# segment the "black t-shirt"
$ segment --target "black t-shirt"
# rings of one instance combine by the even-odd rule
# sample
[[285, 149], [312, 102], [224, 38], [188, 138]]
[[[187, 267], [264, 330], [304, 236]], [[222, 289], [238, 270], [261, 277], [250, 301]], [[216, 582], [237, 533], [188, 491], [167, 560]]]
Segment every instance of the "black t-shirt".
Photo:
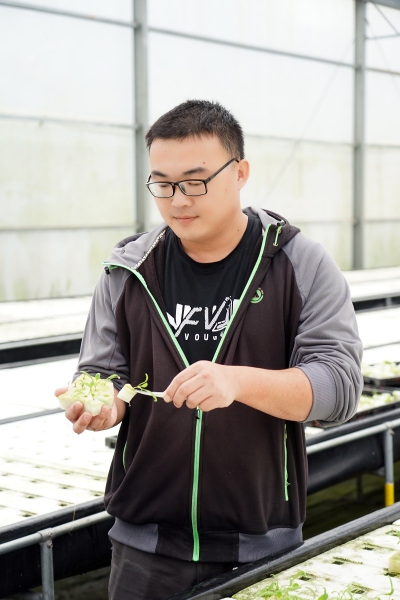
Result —
[[179, 239], [171, 229], [167, 230], [165, 241], [165, 258], [163, 295], [169, 324], [190, 364], [200, 360], [212, 360], [218, 345], [247, 281], [247, 274], [252, 254], [262, 231], [261, 222], [255, 216], [248, 216], [248, 224], [242, 239], [234, 250], [221, 261], [210, 263], [199, 263], [190, 258], [183, 250]]

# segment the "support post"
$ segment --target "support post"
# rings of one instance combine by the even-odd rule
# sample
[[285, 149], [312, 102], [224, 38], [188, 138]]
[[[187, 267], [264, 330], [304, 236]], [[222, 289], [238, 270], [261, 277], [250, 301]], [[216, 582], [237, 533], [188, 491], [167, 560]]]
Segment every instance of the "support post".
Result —
[[133, 0], [135, 27], [133, 31], [134, 41], [134, 116], [135, 130], [134, 137], [135, 141], [134, 150], [135, 201], [136, 231], [146, 231], [149, 227], [148, 194], [145, 185], [148, 174], [148, 155], [144, 138], [148, 125], [148, 76], [147, 71], [148, 67], [147, 54], [147, 0]]
[[43, 542], [40, 543], [41, 566], [42, 588], [42, 596], [43, 600], [55, 600], [54, 591], [54, 582], [53, 559], [53, 546], [51, 534], [51, 530], [49, 531], [40, 532], [43, 538]]
[[355, 70], [354, 93], [354, 147], [353, 170], [353, 216], [354, 220], [353, 241], [353, 269], [363, 269], [365, 266], [365, 253], [364, 249], [365, 239], [364, 198], [364, 175], [365, 153], [365, 51], [366, 29], [366, 0], [356, 0], [355, 5]]
[[388, 428], [384, 433], [384, 447], [385, 469], [385, 506], [389, 506], [393, 505], [395, 501], [394, 492], [394, 478], [393, 455], [393, 435], [394, 433], [392, 429]]

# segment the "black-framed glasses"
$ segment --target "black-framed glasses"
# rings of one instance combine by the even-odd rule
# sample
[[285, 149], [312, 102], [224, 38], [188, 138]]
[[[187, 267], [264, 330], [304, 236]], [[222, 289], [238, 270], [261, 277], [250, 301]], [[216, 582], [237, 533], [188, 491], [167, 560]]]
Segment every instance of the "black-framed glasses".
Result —
[[189, 196], [199, 196], [207, 194], [207, 184], [217, 175], [230, 164], [234, 161], [239, 162], [240, 159], [232, 158], [216, 172], [206, 179], [191, 179], [174, 182], [150, 182], [151, 174], [145, 184], [153, 196], [159, 198], [169, 198], [173, 196], [177, 185], [183, 194]]

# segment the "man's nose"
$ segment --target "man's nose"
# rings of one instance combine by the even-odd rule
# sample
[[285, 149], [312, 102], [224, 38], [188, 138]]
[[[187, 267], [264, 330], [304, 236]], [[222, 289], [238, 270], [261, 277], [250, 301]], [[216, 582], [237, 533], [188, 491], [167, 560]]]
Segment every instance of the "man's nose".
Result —
[[172, 205], [178, 207], [187, 206], [191, 205], [193, 201], [192, 201], [191, 197], [184, 194], [179, 187], [180, 186], [175, 186], [175, 192], [172, 198], [171, 206]]

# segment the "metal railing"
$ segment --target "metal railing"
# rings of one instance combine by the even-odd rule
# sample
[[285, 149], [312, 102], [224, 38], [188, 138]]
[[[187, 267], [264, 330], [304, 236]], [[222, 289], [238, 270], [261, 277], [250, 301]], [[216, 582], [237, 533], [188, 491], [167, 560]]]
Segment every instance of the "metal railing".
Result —
[[[75, 521], [39, 531], [33, 534], [4, 543], [0, 545], [0, 555], [6, 554], [15, 550], [39, 543], [40, 547], [42, 591], [42, 600], [54, 600], [53, 542], [54, 538], [112, 518], [107, 512], [103, 511], [94, 515], [82, 518]], [[384, 459], [385, 481], [385, 507], [394, 504], [393, 434], [395, 428], [400, 427], [400, 419], [396, 419], [336, 438], [311, 445], [307, 447], [307, 455], [313, 454], [360, 439], [381, 433], [384, 433]]]
[[94, 525], [113, 518], [105, 511], [82, 518], [75, 521], [39, 531], [33, 534], [4, 543], [0, 545], [0, 555], [4, 554], [39, 543], [40, 547], [42, 593], [42, 600], [55, 600], [54, 589], [53, 550], [53, 539], [91, 525]]
[[344, 435], [343, 436], [315, 444], [307, 447], [307, 455], [309, 455], [344, 444], [380, 433], [384, 433], [384, 460], [385, 482], [385, 507], [394, 504], [394, 492], [393, 441], [394, 429], [400, 426], [400, 419], [390, 421], [359, 431]]

